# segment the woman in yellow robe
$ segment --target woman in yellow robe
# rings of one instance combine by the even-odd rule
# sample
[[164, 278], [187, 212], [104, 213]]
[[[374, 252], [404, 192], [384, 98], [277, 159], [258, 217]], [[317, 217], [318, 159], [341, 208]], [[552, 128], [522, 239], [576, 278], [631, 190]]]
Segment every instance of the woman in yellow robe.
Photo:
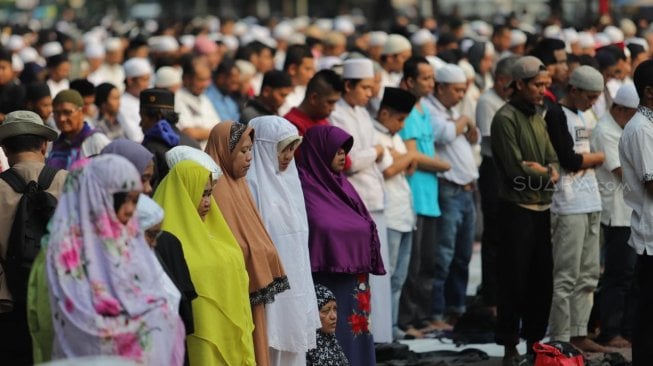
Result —
[[255, 360], [252, 336], [253, 325], [249, 302], [248, 289], [249, 283], [242, 252], [237, 242], [226, 223], [212, 196], [213, 183], [210, 172], [197, 163], [190, 161], [182, 161], [175, 165], [160, 184], [154, 195], [154, 200], [165, 210], [166, 215], [162, 225], [162, 230], [172, 233], [180, 240], [190, 272], [192, 281], [199, 296], [192, 302], [195, 332], [187, 336], [187, 346], [191, 365], [255, 365]]

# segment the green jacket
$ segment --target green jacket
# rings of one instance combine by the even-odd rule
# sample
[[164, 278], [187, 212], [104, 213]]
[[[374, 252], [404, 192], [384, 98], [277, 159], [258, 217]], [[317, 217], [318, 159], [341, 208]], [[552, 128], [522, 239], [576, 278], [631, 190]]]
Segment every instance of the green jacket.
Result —
[[549, 138], [545, 120], [538, 112], [530, 117], [510, 103], [506, 103], [495, 114], [491, 127], [491, 141], [492, 151], [499, 178], [499, 197], [503, 200], [517, 204], [550, 204], [554, 188], [548, 173], [541, 173], [521, 163], [525, 161], [534, 161], [545, 167], [549, 165], [554, 166], [559, 171], [558, 158]]

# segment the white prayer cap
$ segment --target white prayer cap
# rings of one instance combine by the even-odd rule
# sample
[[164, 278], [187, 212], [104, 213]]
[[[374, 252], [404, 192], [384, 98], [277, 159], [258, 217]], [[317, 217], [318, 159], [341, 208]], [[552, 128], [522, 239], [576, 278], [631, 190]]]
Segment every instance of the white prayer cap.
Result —
[[649, 50], [649, 46], [647, 41], [643, 38], [637, 37], [632, 37], [625, 41], [626, 45], [631, 44], [636, 44], [641, 46], [647, 51]]
[[13, 52], [16, 52], [21, 50], [25, 46], [24, 39], [22, 36], [18, 35], [11, 35], [8, 40], [6, 45], [7, 49]]
[[245, 23], [241, 21], [239, 21], [234, 24], [234, 30], [233, 28], [234, 35], [238, 36], [239, 37], [244, 35], [248, 32], [249, 26]]
[[463, 59], [458, 64], [458, 66], [462, 69], [467, 80], [474, 79], [475, 75], [475, 71], [473, 67], [468, 61]]
[[85, 57], [88, 59], [93, 59], [104, 58], [105, 56], [105, 50], [103, 46], [101, 44], [97, 43], [88, 43], [90, 44], [86, 44], [84, 51]]
[[355, 26], [353, 22], [350, 17], [346, 16], [339, 16], [334, 20], [333, 29], [336, 31], [344, 33], [346, 35], [350, 35], [354, 33], [355, 31]]
[[521, 30], [527, 33], [533, 34], [537, 33], [537, 30], [534, 25], [531, 24], [527, 22], [520, 22], [519, 26], [517, 27]]
[[366, 58], [359, 58], [355, 59], [351, 59], [343, 61], [343, 79], [363, 79], [374, 78], [374, 69], [373, 64], [371, 60]]
[[24, 69], [24, 64], [22, 60], [18, 54], [12, 54], [12, 70], [15, 72], [22, 72]]
[[306, 42], [306, 37], [304, 34], [295, 32], [289, 37], [287, 41], [289, 45], [304, 45]]
[[595, 43], [594, 38], [591, 33], [587, 32], [580, 32], [578, 35], [580, 47], [585, 48], [593, 48], [595, 47]]
[[512, 30], [511, 31], [511, 36], [510, 47], [514, 47], [525, 44], [527, 40], [527, 38], [526, 34], [522, 31], [518, 29], [514, 29]]
[[620, 29], [621, 29], [623, 33], [625, 38], [630, 38], [635, 36], [637, 32], [637, 27], [635, 23], [630, 19], [626, 18], [623, 18], [620, 22]]
[[434, 74], [437, 74], [437, 70], [446, 65], [446, 63], [441, 59], [439, 57], [430, 55], [431, 56], [426, 56], [427, 61], [428, 61], [432, 68], [434, 72]]
[[237, 50], [239, 46], [239, 44], [238, 40], [235, 36], [231, 35], [227, 35], [223, 36], [222, 41], [224, 43], [228, 50], [233, 51]]
[[294, 30], [292, 26], [289, 22], [280, 22], [280, 23], [276, 25], [273, 31], [273, 36], [275, 39], [284, 41], [288, 41], [293, 34]]
[[54, 42], [49, 42], [44, 44], [41, 49], [41, 54], [44, 58], [48, 58], [52, 56], [58, 55], [63, 53], [63, 49], [62, 45], [58, 42], [56, 41], [52, 41]]
[[112, 52], [121, 51], [122, 49], [122, 42], [120, 38], [116, 37], [111, 37], [113, 38], [108, 38], [105, 42], [105, 48], [107, 52]]
[[596, 69], [590, 66], [584, 65], [576, 68], [571, 74], [569, 80], [569, 85], [570, 85], [582, 90], [595, 92], [599, 92], [603, 91], [604, 87], [604, 80], [602, 74]]
[[612, 25], [606, 26], [603, 32], [607, 35], [610, 40], [610, 43], [619, 43], [624, 41], [624, 35], [622, 31], [618, 28]]
[[573, 28], [565, 28], [563, 31], [563, 36], [565, 41], [569, 44], [573, 44], [579, 42], [579, 36], [577, 31]]
[[236, 67], [237, 67], [241, 74], [241, 77], [248, 76], [254, 76], [256, 73], [256, 69], [254, 65], [250, 62], [245, 60], [236, 60], [235, 63]]
[[544, 29], [543, 34], [545, 38], [552, 38], [561, 39], [563, 38], [562, 33], [562, 29], [557, 25], [549, 25]]
[[398, 54], [405, 51], [413, 49], [412, 48], [410, 41], [403, 36], [398, 34], [390, 34], [387, 39], [384, 46], [382, 53], [384, 55], [389, 55]]
[[318, 71], [320, 70], [327, 69], [331, 69], [335, 66], [338, 65], [342, 65], [342, 59], [336, 56], [324, 56], [319, 59], [317, 63], [317, 67]]
[[599, 48], [605, 46], [610, 45], [612, 42], [610, 38], [607, 34], [600, 32], [602, 33], [597, 33], [594, 37], [596, 48]]
[[639, 104], [639, 97], [637, 93], [636, 89], [633, 83], [626, 83], [619, 87], [615, 96], [613, 99], [613, 103], [629, 108], [637, 108]]
[[464, 38], [460, 43], [460, 50], [465, 54], [467, 54], [469, 50], [475, 43], [474, 39], [470, 38]]
[[432, 32], [427, 29], [420, 29], [412, 35], [410, 39], [412, 44], [419, 47], [424, 45], [428, 43], [435, 43], [436, 39]]
[[195, 36], [193, 35], [187, 34], [180, 36], [180, 42], [184, 47], [193, 49], [195, 42]]
[[156, 37], [152, 37], [147, 41], [150, 47], [152, 52], [164, 53], [165, 52], [175, 52], [179, 50], [179, 45], [177, 41], [173, 36], [167, 35], [163, 35]]
[[368, 43], [370, 47], [383, 47], [388, 37], [387, 33], [382, 31], [374, 31], [369, 33], [369, 41]]
[[180, 145], [173, 148], [166, 152], [165, 156], [167, 164], [171, 168], [181, 161], [188, 160], [196, 162], [208, 170], [211, 174], [214, 181], [219, 179], [223, 174], [221, 169], [213, 159], [206, 153], [198, 149], [192, 147]]
[[134, 57], [136, 58], [131, 58], [125, 62], [123, 66], [125, 74], [125, 77], [129, 78], [134, 77], [138, 77], [152, 74], [152, 69], [150, 64], [148, 60], [143, 58]]
[[164, 218], [164, 211], [153, 199], [148, 196], [140, 193], [136, 209], [136, 213], [140, 227], [144, 231], [153, 227], [162, 222]]
[[453, 64], [447, 64], [437, 69], [436, 81], [440, 83], [467, 83], [467, 79], [463, 70], [460, 66]]
[[489, 36], [491, 33], [491, 29], [490, 25], [486, 22], [481, 20], [476, 20], [471, 22], [469, 26], [471, 30], [475, 33], [480, 36], [485, 37]]
[[249, 32], [251, 33], [254, 38], [255, 39], [260, 41], [263, 42], [263, 39], [272, 37], [269, 29], [263, 26], [259, 25], [255, 24], [257, 25], [252, 25]]
[[26, 47], [19, 51], [19, 55], [24, 63], [35, 62], [39, 61], [39, 56], [37, 51], [34, 48], [30, 47]]
[[322, 30], [326, 32], [331, 31], [333, 28], [333, 20], [325, 18], [320, 18], [315, 21], [314, 24], [316, 26]]
[[293, 26], [297, 31], [301, 31], [308, 27], [310, 24], [310, 18], [307, 16], [300, 16], [295, 18], [291, 21]]
[[159, 68], [156, 72], [155, 77], [155, 87], [160, 88], [166, 88], [182, 84], [182, 71], [177, 68], [169, 66], [164, 66]]

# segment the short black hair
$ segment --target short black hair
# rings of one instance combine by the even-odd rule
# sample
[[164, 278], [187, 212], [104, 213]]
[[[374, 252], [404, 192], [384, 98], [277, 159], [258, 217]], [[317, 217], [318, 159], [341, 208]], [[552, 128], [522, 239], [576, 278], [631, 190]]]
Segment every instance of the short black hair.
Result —
[[290, 76], [286, 72], [277, 70], [272, 70], [265, 73], [263, 79], [261, 90], [266, 87], [270, 87], [274, 89], [288, 87], [292, 87], [292, 82]]
[[[181, 57], [182, 73], [182, 77], [186, 78], [187, 77], [194, 77], [196, 73], [196, 67], [202, 65], [203, 58], [189, 54]], [[210, 69], [209, 65], [204, 63], [204, 65]]]
[[334, 92], [344, 93], [345, 89], [343, 79], [334, 71], [329, 69], [325, 69], [318, 72], [312, 77], [307, 85], [306, 95], [316, 92], [316, 93], [324, 95], [329, 93]]
[[419, 64], [425, 64], [430, 66], [429, 62], [425, 57], [421, 56], [413, 56], [404, 62], [403, 69], [403, 79], [416, 79], [419, 74]]
[[644, 47], [639, 44], [631, 43], [627, 45], [628, 50], [629, 50], [631, 55], [631, 59], [635, 59], [640, 54], [645, 52], [646, 51]]
[[253, 53], [259, 55], [266, 49], [270, 50], [270, 51], [274, 56], [276, 50], [273, 48], [260, 41], [256, 40], [252, 42], [251, 42], [246, 46], [251, 49]]
[[643, 100], [645, 88], [650, 86], [653, 87], [653, 60], [647, 60], [638, 65], [635, 71], [633, 78], [636, 89], [640, 100]]
[[0, 143], [7, 151], [12, 153], [31, 152], [40, 150], [41, 146], [48, 140], [41, 136], [30, 134], [24, 134], [6, 138]]
[[103, 83], [97, 86], [95, 95], [96, 95], [95, 101], [95, 105], [99, 108], [108, 100], [108, 97], [110, 93], [113, 89], [116, 89], [116, 86], [110, 83]]
[[308, 47], [304, 45], [290, 45], [286, 51], [286, 55], [283, 67], [283, 71], [287, 71], [291, 65], [302, 65], [303, 59], [308, 58], [313, 58], [313, 55]]
[[0, 61], [6, 61], [11, 63], [12, 61], [12, 52], [7, 49], [3, 47], [0, 47]]
[[545, 66], [549, 66], [558, 62], [555, 58], [554, 52], [561, 49], [564, 50], [566, 46], [563, 40], [552, 38], [545, 38], [536, 44], [535, 48], [532, 50], [531, 55], [536, 57], [540, 59]]
[[70, 89], [72, 89], [78, 91], [82, 96], [82, 97], [95, 95], [95, 93], [96, 89], [94, 85], [86, 79], [77, 79], [70, 82]]
[[51, 56], [46, 59], [46, 64], [47, 68], [55, 68], [64, 63], [69, 61], [67, 54], [63, 53]]
[[226, 57], [221, 61], [217, 68], [213, 71], [213, 76], [212, 74], [213, 79], [217, 78], [220, 75], [227, 75], [227, 77], [236, 66], [235, 62], [233, 59]]

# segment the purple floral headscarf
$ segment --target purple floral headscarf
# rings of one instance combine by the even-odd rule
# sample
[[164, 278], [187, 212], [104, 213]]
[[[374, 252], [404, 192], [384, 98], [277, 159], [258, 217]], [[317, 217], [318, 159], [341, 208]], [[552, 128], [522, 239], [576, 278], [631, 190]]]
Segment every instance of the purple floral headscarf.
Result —
[[148, 365], [182, 365], [184, 353], [184, 328], [177, 311], [178, 303], [162, 289], [167, 278], [153, 253], [147, 245], [134, 216], [125, 226], [117, 219], [112, 199], [115, 193], [142, 190], [139, 172], [130, 162], [121, 156], [106, 154], [75, 165], [68, 177], [56, 211], [49, 225], [50, 234], [47, 250], [47, 271], [55, 334], [53, 358], [67, 358], [96, 355], [112, 355], [124, 357]]

